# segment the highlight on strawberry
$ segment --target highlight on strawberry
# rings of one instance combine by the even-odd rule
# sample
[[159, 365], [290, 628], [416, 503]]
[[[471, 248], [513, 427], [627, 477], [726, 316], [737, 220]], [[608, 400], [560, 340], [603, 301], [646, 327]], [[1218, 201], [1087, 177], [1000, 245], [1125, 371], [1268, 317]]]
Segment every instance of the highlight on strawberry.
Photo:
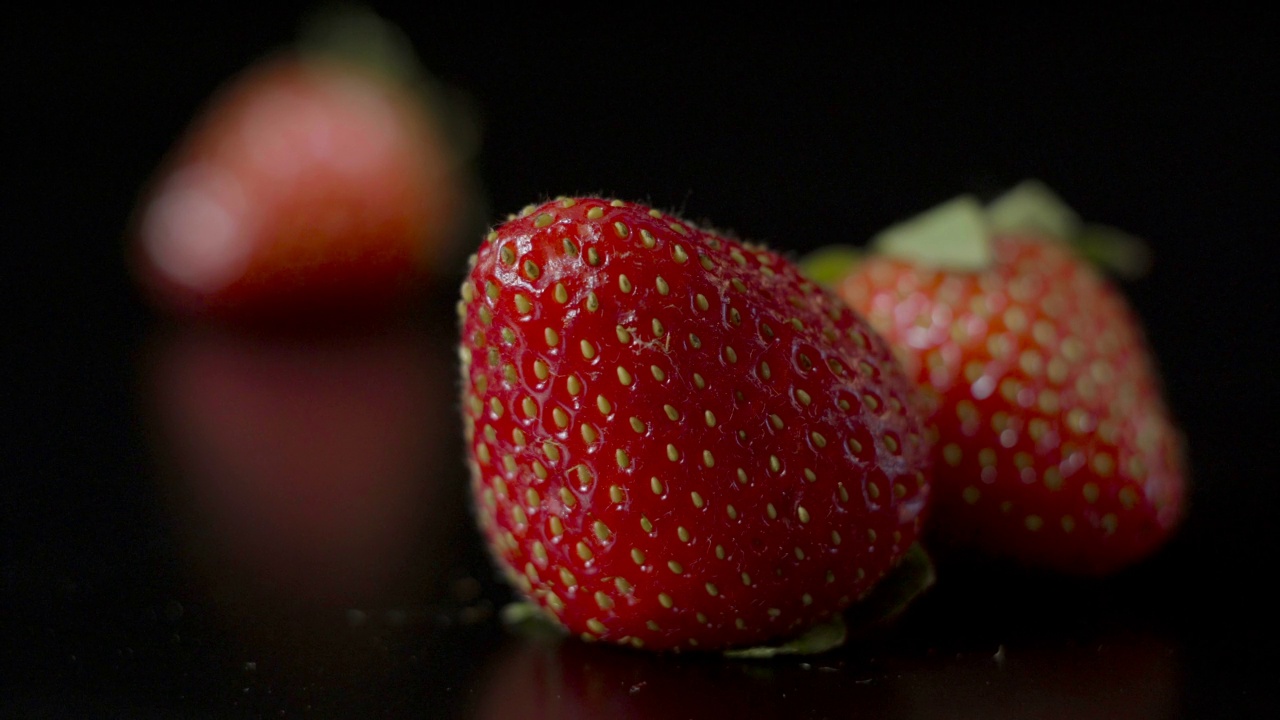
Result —
[[1113, 229], [1087, 225], [1043, 185], [1032, 180], [985, 206], [965, 195], [884, 231], [872, 241], [868, 252], [836, 273], [830, 266], [831, 252], [815, 256], [841, 296], [889, 340], [929, 399], [928, 428], [934, 442], [936, 507], [930, 525], [931, 548], [1071, 574], [1104, 575], [1117, 572], [1152, 555], [1168, 541], [1184, 517], [1188, 481], [1182, 436], [1165, 402], [1158, 370], [1139, 320], [1116, 287], [1093, 266], [1092, 257], [1127, 275], [1143, 271], [1150, 259], [1142, 243]]
[[639, 204], [595, 197], [567, 197], [529, 206], [487, 235], [461, 288], [462, 413], [468, 445], [476, 517], [497, 566], [537, 612], [582, 639], [656, 650], [729, 650], [776, 643], [789, 652], [834, 645], [845, 638], [838, 619], [907, 558], [923, 528], [930, 496], [930, 455], [915, 390], [883, 339], [834, 295], [803, 277], [793, 264], [776, 253]]

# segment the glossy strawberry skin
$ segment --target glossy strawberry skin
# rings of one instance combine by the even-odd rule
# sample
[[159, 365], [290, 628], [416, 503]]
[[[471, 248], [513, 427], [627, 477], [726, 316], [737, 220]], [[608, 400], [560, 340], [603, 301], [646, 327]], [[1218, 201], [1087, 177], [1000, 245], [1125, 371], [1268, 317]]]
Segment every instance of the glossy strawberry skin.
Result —
[[576, 635], [653, 649], [727, 647], [755, 644], [790, 635], [845, 608], [890, 569], [917, 537], [928, 498], [927, 453], [910, 385], [883, 341], [837, 298], [807, 282], [781, 256], [710, 233], [641, 205], [577, 197], [530, 207], [488, 236], [462, 289], [463, 414], [470, 445], [477, 519], [499, 565], [518, 588]]
[[346, 312], [384, 312], [429, 278], [465, 204], [454, 158], [425, 106], [405, 89], [351, 64], [292, 53], [260, 61], [216, 93], [170, 154], [140, 203], [132, 257], [137, 276], [159, 308], [176, 314], [228, 318], [292, 318]]
[[935, 436], [935, 536], [948, 547], [1062, 572], [1099, 575], [1115, 572], [1150, 555], [1166, 541], [1182, 519], [1186, 484], [1181, 437], [1165, 405], [1156, 371], [1138, 321], [1115, 288], [1060, 242], [1013, 235], [993, 238], [994, 267], [976, 272], [946, 272], [884, 256], [870, 256], [840, 283], [839, 293], [895, 345], [907, 368], [932, 399], [931, 431]]

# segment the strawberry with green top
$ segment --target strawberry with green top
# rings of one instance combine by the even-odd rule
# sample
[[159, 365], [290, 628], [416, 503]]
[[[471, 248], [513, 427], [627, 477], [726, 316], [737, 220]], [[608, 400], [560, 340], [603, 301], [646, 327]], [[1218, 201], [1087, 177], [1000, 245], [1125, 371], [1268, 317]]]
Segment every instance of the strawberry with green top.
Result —
[[581, 196], [533, 205], [488, 235], [461, 290], [463, 408], [478, 519], [496, 562], [522, 594], [576, 636], [655, 650], [735, 648], [785, 640], [841, 613], [893, 569], [918, 537], [928, 500], [928, 451], [912, 387], [883, 340], [832, 294], [806, 280], [782, 257], [637, 204]]
[[[896, 347], [908, 370], [932, 399], [931, 431], [936, 433], [935, 535], [948, 546], [1061, 572], [1099, 575], [1115, 572], [1148, 556], [1164, 544], [1183, 517], [1186, 487], [1182, 440], [1163, 399], [1158, 375], [1139, 323], [1119, 292], [1062, 238], [1077, 236], [1078, 220], [1039, 185], [1024, 185], [985, 209], [966, 196], [884, 232], [838, 285], [838, 292]], [[1119, 258], [1142, 258], [1127, 242]]]
[[136, 278], [158, 308], [179, 315], [242, 321], [283, 321], [322, 324], [350, 316], [371, 317], [399, 311], [422, 285], [442, 275], [476, 199], [467, 159], [470, 149], [453, 128], [453, 108], [436, 99], [439, 94], [419, 68], [408, 43], [392, 25], [361, 9], [317, 15], [301, 44], [258, 61], [228, 82], [209, 102], [173, 149], [140, 201], [128, 256]]

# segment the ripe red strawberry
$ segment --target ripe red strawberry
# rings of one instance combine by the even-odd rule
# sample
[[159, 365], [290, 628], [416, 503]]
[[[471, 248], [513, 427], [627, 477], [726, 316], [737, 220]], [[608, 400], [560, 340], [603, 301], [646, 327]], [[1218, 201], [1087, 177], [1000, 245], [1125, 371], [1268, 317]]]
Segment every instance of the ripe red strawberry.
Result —
[[908, 382], [883, 341], [833, 295], [809, 283], [783, 258], [636, 204], [578, 197], [532, 206], [488, 236], [461, 291], [464, 413], [478, 521], [498, 563], [517, 587], [576, 635], [652, 649], [722, 649], [784, 638], [837, 613], [871, 589], [915, 541], [927, 500], [927, 454]]
[[964, 198], [885, 234], [875, 248], [839, 285], [839, 293], [896, 347], [909, 373], [934, 397], [931, 430], [936, 431], [936, 509], [932, 519], [938, 537], [953, 546], [1062, 572], [1100, 574], [1116, 571], [1149, 555], [1166, 540], [1182, 518], [1185, 488], [1181, 438], [1163, 402], [1158, 376], [1140, 326], [1119, 292], [1066, 244], [1044, 233], [989, 232], [980, 205]]
[[[439, 109], [429, 108], [414, 87], [362, 58], [340, 57], [336, 52], [292, 50], [258, 62], [215, 95], [168, 158], [140, 205], [134, 261], [141, 280], [161, 307], [184, 314], [248, 317], [299, 317], [337, 312], [384, 311], [430, 277], [455, 234], [468, 200], [467, 180], [458, 150], [444, 132]], [[369, 18], [360, 17], [358, 29], [368, 29]]]

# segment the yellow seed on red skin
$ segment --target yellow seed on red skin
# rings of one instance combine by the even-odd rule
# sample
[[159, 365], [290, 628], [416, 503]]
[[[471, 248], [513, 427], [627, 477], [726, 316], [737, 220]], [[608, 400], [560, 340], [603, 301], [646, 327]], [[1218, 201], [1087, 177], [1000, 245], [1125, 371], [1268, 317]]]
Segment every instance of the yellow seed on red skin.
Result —
[[593, 524], [593, 530], [597, 538], [602, 542], [607, 540], [611, 535], [610, 529], [602, 521], [595, 521]]

